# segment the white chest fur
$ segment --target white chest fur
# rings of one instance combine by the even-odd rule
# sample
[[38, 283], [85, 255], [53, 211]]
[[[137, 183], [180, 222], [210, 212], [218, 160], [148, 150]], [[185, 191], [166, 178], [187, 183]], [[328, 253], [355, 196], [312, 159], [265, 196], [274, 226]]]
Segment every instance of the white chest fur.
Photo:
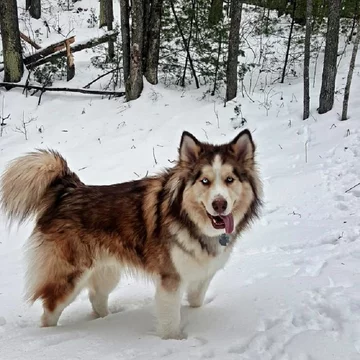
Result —
[[220, 269], [224, 267], [231, 253], [231, 249], [220, 245], [218, 241], [214, 239], [206, 243], [206, 249], [204, 249], [198, 241], [194, 239], [191, 239], [187, 231], [181, 230], [176, 235], [177, 243], [174, 244], [171, 251], [172, 260], [175, 267], [184, 282], [189, 282], [198, 281], [210, 278]]

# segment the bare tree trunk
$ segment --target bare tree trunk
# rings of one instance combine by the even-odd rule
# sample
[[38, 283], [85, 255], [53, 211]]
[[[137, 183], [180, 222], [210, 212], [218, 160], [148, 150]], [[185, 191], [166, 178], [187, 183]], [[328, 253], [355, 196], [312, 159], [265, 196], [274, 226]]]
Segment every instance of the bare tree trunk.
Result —
[[348, 42], [351, 42], [354, 34], [355, 27], [357, 23], [359, 7], [359, 2], [360, 1], [356, 0], [355, 5], [355, 9], [353, 19], [351, 30], [348, 38]]
[[148, 39], [150, 28], [150, 18], [151, 12], [152, 0], [143, 0], [143, 12], [144, 10], [143, 17], [143, 47], [142, 51], [143, 57], [142, 63], [143, 67], [143, 72], [145, 75], [147, 62], [146, 58], [148, 53]]
[[120, 0], [121, 23], [122, 46], [123, 60], [123, 66], [124, 80], [126, 84], [130, 73], [130, 29], [129, 20], [130, 16], [129, 7], [129, 0]]
[[4, 82], [18, 82], [21, 80], [23, 73], [23, 66], [22, 53], [20, 39], [20, 35], [18, 23], [17, 3], [16, 0], [0, 0], [0, 28], [3, 48], [4, 68], [5, 72], [4, 77]]
[[185, 50], [186, 50], [187, 56], [188, 57], [190, 66], [195, 80], [196, 86], [198, 88], [200, 87], [198, 79], [196, 73], [194, 65], [191, 57], [189, 48], [183, 32], [181, 26], [178, 16], [177, 16], [173, 1], [171, 0], [170, 1], [170, 3], [175, 20], [181, 36]]
[[[100, 0], [100, 10], [99, 23], [99, 27], [107, 26], [108, 31], [114, 30], [113, 29], [113, 22], [114, 18], [113, 9], [113, 0]], [[108, 46], [108, 57], [110, 60], [114, 58], [115, 54], [114, 45], [114, 41], [113, 39], [109, 39]]]
[[[39, 19], [41, 16], [41, 0], [26, 0], [26, 10], [29, 10], [30, 15], [32, 18]], [[5, 1], [7, 0], [3, 0], [1, 1]]]
[[[193, 28], [195, 16], [196, 8], [196, 0], [192, 0], [192, 11], [191, 15], [190, 26], [189, 35], [187, 43], [188, 48], [190, 48], [191, 41], [193, 32]], [[186, 58], [185, 63], [183, 74], [180, 84], [183, 87], [185, 87], [185, 82], [187, 67], [189, 58], [187, 54]]]
[[286, 54], [284, 64], [281, 80], [281, 81], [279, 82], [284, 83], [286, 72], [287, 65], [290, 51], [290, 47], [291, 43], [293, 30], [295, 21], [296, 2], [296, 0], [293, 0], [292, 20], [291, 23], [289, 36], [288, 41]]
[[312, 21], [312, 0], [307, 0], [306, 15], [306, 29], [305, 33], [304, 56], [304, 88], [303, 111], [303, 120], [307, 119], [310, 114], [310, 91], [309, 78], [310, 56], [311, 33]]
[[240, 28], [242, 9], [242, 0], [232, 0], [230, 13], [231, 19], [229, 38], [228, 57], [227, 63], [226, 80], [227, 84], [226, 95], [226, 101], [231, 100], [236, 97], [237, 93], [238, 67], [238, 62], [240, 39]]
[[329, 2], [329, 10], [325, 48], [323, 69], [322, 78], [322, 83], [319, 101], [319, 106], [318, 113], [321, 114], [328, 112], [332, 109], [334, 102], [335, 85], [337, 70], [337, 56], [339, 36], [340, 14], [341, 0], [333, 0]]
[[348, 104], [350, 92], [350, 90], [355, 64], [357, 54], [360, 40], [360, 22], [358, 18], [357, 23], [357, 32], [354, 44], [351, 58], [349, 68], [345, 90], [344, 96], [343, 103], [342, 115], [341, 120], [347, 120]]
[[222, 35], [220, 30], [219, 32], [218, 49], [217, 57], [216, 62], [214, 78], [214, 82], [213, 91], [211, 92], [211, 96], [214, 96], [216, 91], [217, 85], [217, 81], [218, 73], [220, 62], [220, 58], [222, 47]]
[[210, 26], [216, 25], [217, 24], [222, 20], [223, 16], [223, 4], [224, 0], [212, 0], [209, 14], [209, 18], [208, 21]]
[[143, 89], [143, 71], [142, 64], [143, 56], [142, 52], [143, 50], [144, 28], [143, 29], [144, 21], [144, 9], [142, 0], [133, 0], [132, 3], [131, 13], [132, 15], [132, 34], [131, 38], [130, 61], [130, 74], [127, 80], [126, 85], [126, 95], [127, 101], [134, 100], [140, 96]]
[[158, 69], [159, 59], [160, 43], [161, 21], [162, 14], [163, 0], [152, 0], [152, 4], [150, 18], [148, 36], [148, 50], [146, 60], [146, 67], [145, 76], [147, 80], [152, 84], [158, 84]]

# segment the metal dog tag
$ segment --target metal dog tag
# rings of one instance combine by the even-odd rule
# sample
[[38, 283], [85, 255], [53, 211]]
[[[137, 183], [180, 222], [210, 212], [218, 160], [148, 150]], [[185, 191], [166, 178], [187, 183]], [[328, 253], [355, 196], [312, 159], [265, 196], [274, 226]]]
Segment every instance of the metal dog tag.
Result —
[[221, 234], [219, 238], [219, 243], [223, 246], [227, 246], [230, 241], [230, 238], [228, 234], [224, 233], [225, 234]]

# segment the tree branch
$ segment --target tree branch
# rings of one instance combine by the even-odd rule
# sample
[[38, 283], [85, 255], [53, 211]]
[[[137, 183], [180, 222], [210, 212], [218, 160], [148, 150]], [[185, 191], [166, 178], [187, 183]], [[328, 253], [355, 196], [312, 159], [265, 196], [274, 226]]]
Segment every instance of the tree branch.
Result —
[[49, 87], [45, 87], [33, 85], [25, 85], [14, 83], [4, 82], [0, 82], [0, 86], [5, 87], [8, 89], [15, 88], [25, 88], [30, 89], [39, 90], [43, 92], [47, 91], [52, 92], [69, 92], [86, 94], [95, 95], [106, 95], [111, 96], [120, 97], [125, 95], [125, 92], [99, 90], [95, 90], [79, 88], [65, 88]]

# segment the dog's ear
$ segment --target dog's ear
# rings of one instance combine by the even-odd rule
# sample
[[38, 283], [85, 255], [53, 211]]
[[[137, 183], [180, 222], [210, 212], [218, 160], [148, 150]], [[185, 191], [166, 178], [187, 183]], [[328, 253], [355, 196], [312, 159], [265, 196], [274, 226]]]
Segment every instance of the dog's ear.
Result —
[[179, 157], [180, 161], [191, 163], [196, 161], [201, 151], [201, 143], [190, 133], [186, 131], [184, 131], [182, 135], [179, 150]]
[[230, 143], [230, 147], [232, 151], [235, 155], [238, 161], [245, 161], [253, 158], [255, 150], [255, 145], [252, 139], [252, 137], [250, 131], [246, 129], [239, 133]]

